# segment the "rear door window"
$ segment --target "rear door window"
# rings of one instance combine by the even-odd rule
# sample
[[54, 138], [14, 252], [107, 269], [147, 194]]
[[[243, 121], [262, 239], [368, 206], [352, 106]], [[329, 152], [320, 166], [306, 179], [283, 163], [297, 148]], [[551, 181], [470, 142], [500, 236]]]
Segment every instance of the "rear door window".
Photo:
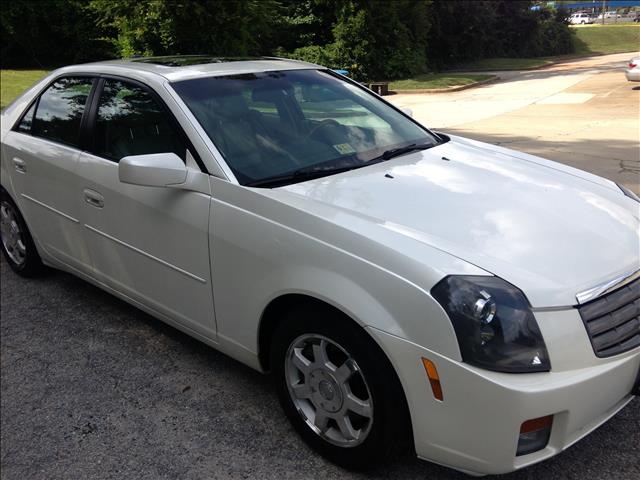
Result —
[[[40, 97], [37, 104], [37, 108], [30, 127], [33, 135], [67, 145], [75, 147], [79, 146], [80, 127], [88, 97], [92, 87], [93, 79], [86, 77], [69, 77], [56, 80]], [[20, 126], [20, 130], [29, 128], [29, 111], [23, 120], [27, 122]]]

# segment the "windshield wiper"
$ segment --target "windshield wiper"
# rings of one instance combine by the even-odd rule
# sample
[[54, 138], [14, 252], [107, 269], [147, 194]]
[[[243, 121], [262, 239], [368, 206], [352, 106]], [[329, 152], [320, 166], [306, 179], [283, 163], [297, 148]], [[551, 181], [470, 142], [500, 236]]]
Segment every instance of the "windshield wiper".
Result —
[[392, 149], [386, 151], [381, 155], [378, 158], [382, 160], [388, 160], [410, 152], [420, 150], [424, 150], [432, 147], [437, 144], [413, 144], [403, 147]]
[[295, 183], [299, 182], [331, 175], [344, 172], [358, 168], [365, 165], [354, 165], [338, 167], [322, 167], [316, 166], [304, 167], [289, 173], [249, 182], [245, 185], [252, 187], [270, 187], [281, 186], [290, 183]]
[[273, 187], [282, 186], [291, 183], [295, 183], [340, 173], [381, 162], [413, 151], [428, 149], [439, 144], [426, 143], [422, 144], [414, 143], [414, 144], [385, 151], [381, 155], [361, 164], [337, 167], [324, 167], [316, 165], [301, 168], [292, 172], [259, 180], [251, 181], [244, 185], [254, 187]]

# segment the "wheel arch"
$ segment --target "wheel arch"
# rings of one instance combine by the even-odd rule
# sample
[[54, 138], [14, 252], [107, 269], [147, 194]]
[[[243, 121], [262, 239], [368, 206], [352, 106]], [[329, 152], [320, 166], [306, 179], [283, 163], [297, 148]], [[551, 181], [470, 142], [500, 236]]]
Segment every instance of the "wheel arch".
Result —
[[[279, 322], [284, 318], [284, 314], [293, 309], [299, 307], [323, 309], [330, 313], [341, 316], [346, 321], [354, 325], [375, 341], [365, 328], [370, 325], [380, 328], [384, 325], [391, 328], [394, 334], [405, 336], [401, 328], [394, 320], [391, 313], [384, 308], [371, 294], [359, 286], [338, 277], [323, 279], [334, 287], [325, 291], [320, 288], [316, 290], [313, 285], [304, 285], [309, 288], [291, 290], [282, 290], [274, 294], [261, 309], [257, 334], [257, 346], [260, 365], [263, 371], [269, 371], [270, 346], [273, 334]], [[301, 287], [304, 280], [300, 277]]]
[[258, 351], [259, 361], [263, 371], [270, 371], [270, 359], [271, 343], [273, 335], [279, 323], [284, 317], [287, 312], [297, 307], [318, 308], [330, 310], [348, 319], [352, 322], [359, 326], [359, 324], [343, 311], [335, 306], [314, 296], [304, 293], [285, 293], [271, 300], [265, 308], [260, 319], [258, 331]]
[[414, 446], [413, 424], [405, 387], [396, 369], [395, 363], [389, 357], [386, 351], [376, 338], [369, 331], [364, 324], [355, 319], [340, 307], [307, 293], [284, 293], [270, 301], [264, 310], [260, 320], [258, 331], [258, 354], [260, 366], [265, 373], [271, 370], [270, 366], [271, 346], [273, 335], [279, 323], [285, 318], [285, 314], [292, 309], [301, 307], [308, 308], [324, 309], [329, 313], [340, 316], [353, 327], [359, 331], [368, 338], [378, 351], [381, 356], [388, 364], [395, 377], [396, 384], [402, 396], [398, 401], [403, 402], [406, 418], [406, 425], [409, 430], [408, 435], [409, 447], [413, 452]]
[[3, 154], [2, 162], [0, 164], [0, 192], [7, 194], [15, 203], [15, 199], [13, 199], [13, 195], [10, 193], [13, 188], [11, 181], [11, 179], [7, 165]]

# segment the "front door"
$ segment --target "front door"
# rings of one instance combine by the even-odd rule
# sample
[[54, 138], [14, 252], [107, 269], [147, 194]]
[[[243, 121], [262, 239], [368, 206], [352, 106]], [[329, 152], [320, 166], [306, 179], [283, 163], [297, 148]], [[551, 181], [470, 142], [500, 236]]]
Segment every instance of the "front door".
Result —
[[143, 154], [173, 152], [186, 161], [191, 175], [202, 176], [203, 184], [208, 184], [208, 176], [200, 171], [193, 160], [183, 133], [159, 99], [143, 85], [118, 79], [102, 78], [97, 94], [97, 109], [92, 127], [93, 139], [90, 150], [80, 156], [78, 170], [84, 199], [81, 216], [86, 238], [98, 279], [157, 312], [167, 316], [193, 332], [211, 339], [215, 339], [215, 323], [211, 282], [208, 239], [210, 196], [205, 188], [200, 192], [170, 188], [140, 186], [120, 183], [118, 173], [118, 161], [125, 156]]

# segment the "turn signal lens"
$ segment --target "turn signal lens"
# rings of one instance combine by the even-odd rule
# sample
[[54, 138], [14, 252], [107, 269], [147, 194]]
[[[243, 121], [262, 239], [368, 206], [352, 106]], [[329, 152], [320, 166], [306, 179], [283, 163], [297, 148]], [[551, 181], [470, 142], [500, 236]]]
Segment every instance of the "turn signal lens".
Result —
[[423, 357], [422, 362], [426, 371], [432, 390], [434, 397], [435, 398], [440, 401], [443, 401], [443, 393], [437, 369], [434, 363], [428, 359]]
[[547, 416], [526, 421], [521, 425], [517, 451], [516, 455], [519, 456], [529, 454], [545, 448], [549, 441], [553, 420], [553, 416]]

